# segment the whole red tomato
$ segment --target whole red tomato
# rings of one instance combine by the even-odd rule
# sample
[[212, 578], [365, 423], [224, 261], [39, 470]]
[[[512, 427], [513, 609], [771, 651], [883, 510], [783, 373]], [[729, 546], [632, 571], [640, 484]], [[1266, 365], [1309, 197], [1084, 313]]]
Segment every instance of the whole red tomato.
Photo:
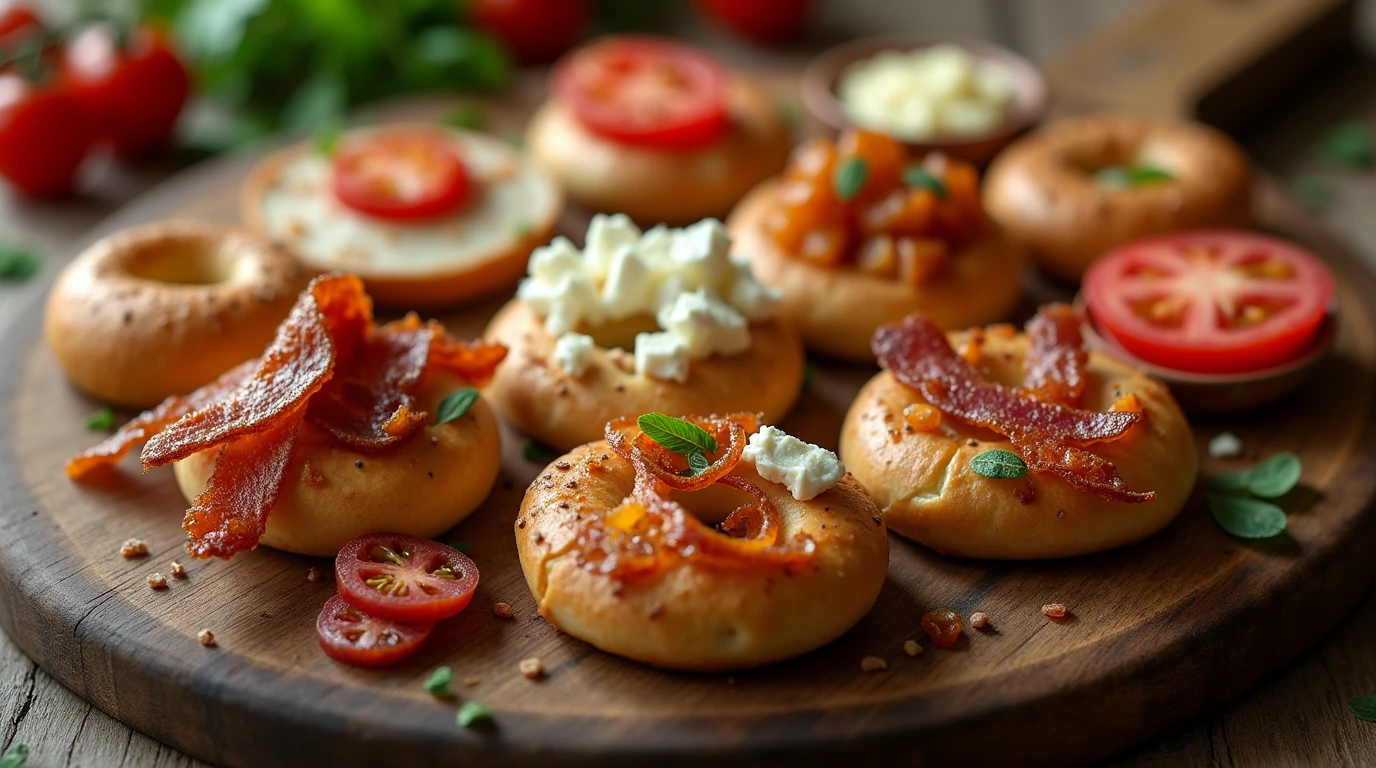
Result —
[[794, 38], [801, 32], [804, 26], [811, 0], [698, 0], [698, 5], [703, 13], [720, 24], [749, 39], [763, 43], [778, 43]]
[[506, 45], [515, 57], [523, 63], [545, 63], [553, 60], [571, 47], [580, 37], [589, 20], [590, 10], [588, 0], [472, 0], [468, 4], [469, 17], [474, 24], [488, 31]]
[[0, 13], [0, 50], [12, 51], [29, 36], [42, 30], [43, 24], [37, 15], [28, 7], [19, 3], [13, 3], [4, 8]]
[[92, 142], [91, 132], [82, 105], [68, 90], [51, 80], [41, 84], [31, 83], [13, 72], [0, 73], [0, 174], [23, 193], [36, 197], [52, 197], [70, 190], [78, 168]]
[[166, 144], [189, 94], [190, 78], [186, 68], [160, 33], [148, 28], [136, 29], [125, 47], [121, 47], [110, 26], [99, 24], [84, 29], [72, 38], [62, 54], [62, 77], [87, 110], [102, 139], [108, 140], [119, 154], [127, 158], [137, 157]]

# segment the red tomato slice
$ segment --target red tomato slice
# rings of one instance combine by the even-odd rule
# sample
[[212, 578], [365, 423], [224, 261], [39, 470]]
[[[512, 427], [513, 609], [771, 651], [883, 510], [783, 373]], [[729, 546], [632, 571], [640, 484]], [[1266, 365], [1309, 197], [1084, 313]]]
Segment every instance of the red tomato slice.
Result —
[[1171, 235], [1133, 243], [1115, 250], [1093, 265], [1084, 278], [1083, 293], [1091, 319], [1111, 338], [1139, 359], [1171, 369], [1199, 373], [1248, 373], [1280, 365], [1300, 355], [1313, 340], [1323, 321], [1334, 292], [1333, 276], [1316, 256], [1289, 242], [1249, 232], [1219, 231]]
[[460, 207], [469, 197], [471, 185], [465, 164], [446, 137], [428, 134], [411, 135], [388, 133], [348, 141], [335, 155], [333, 173], [333, 191], [338, 200], [351, 209], [370, 216], [399, 221], [420, 221], [440, 217]]
[[727, 75], [723, 67], [705, 53], [667, 39], [634, 36], [607, 38], [573, 52], [556, 66], [552, 79], [555, 94], [589, 130], [623, 143], [678, 150], [694, 149], [714, 142], [727, 127], [726, 93]]
[[364, 667], [379, 667], [391, 665], [411, 655], [423, 645], [433, 629], [433, 623], [409, 624], [380, 619], [369, 615], [351, 605], [339, 595], [334, 595], [325, 603], [317, 620], [317, 634], [321, 647], [328, 656], [343, 663]]
[[472, 560], [456, 549], [433, 541], [403, 534], [378, 533], [363, 535], [351, 541], [340, 550], [336, 560], [337, 588], [348, 602], [376, 617], [400, 622], [433, 622], [455, 615], [467, 607], [478, 584], [479, 572]]

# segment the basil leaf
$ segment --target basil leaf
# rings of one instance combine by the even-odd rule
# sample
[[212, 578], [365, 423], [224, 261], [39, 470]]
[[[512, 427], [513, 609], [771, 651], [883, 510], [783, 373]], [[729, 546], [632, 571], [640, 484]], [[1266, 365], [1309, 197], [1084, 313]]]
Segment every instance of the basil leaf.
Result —
[[28, 247], [16, 244], [6, 244], [0, 243], [0, 281], [22, 281], [27, 280], [35, 275], [40, 271], [42, 262], [36, 253]]
[[1213, 476], [1208, 479], [1206, 485], [1210, 490], [1234, 492], [1246, 490], [1250, 481], [1251, 470], [1242, 470]]
[[1028, 468], [1024, 461], [1016, 454], [1010, 451], [999, 449], [993, 449], [981, 453], [972, 458], [970, 464], [972, 470], [983, 476], [995, 479], [1017, 479], [1026, 475]]
[[109, 407], [104, 407], [90, 414], [85, 425], [87, 430], [109, 430], [115, 428], [115, 415]]
[[1140, 186], [1162, 182], [1173, 181], [1175, 177], [1167, 171], [1159, 168], [1147, 166], [1134, 167], [1129, 173], [1130, 183], [1133, 186]]
[[456, 721], [459, 726], [467, 728], [476, 728], [490, 725], [494, 719], [490, 710], [483, 705], [475, 701], [468, 701], [463, 704], [457, 712]]
[[1247, 488], [1253, 495], [1264, 498], [1276, 498], [1282, 496], [1295, 487], [1301, 477], [1302, 471], [1301, 460], [1292, 452], [1282, 452], [1269, 457], [1251, 470], [1248, 477]]
[[948, 195], [946, 188], [941, 180], [920, 165], [910, 165], [903, 171], [903, 180], [906, 186], [913, 188], [928, 189], [939, 199], [946, 199]]
[[1287, 522], [1284, 511], [1272, 503], [1244, 496], [1211, 493], [1206, 497], [1211, 514], [1218, 525], [1226, 532], [1236, 537], [1248, 539], [1261, 539], [1275, 536], [1286, 530]]
[[525, 459], [534, 463], [541, 464], [547, 464], [562, 455], [554, 449], [549, 447], [528, 437], [522, 444], [522, 454]]
[[1125, 189], [1132, 186], [1132, 176], [1128, 169], [1120, 166], [1109, 166], [1101, 169], [1094, 174], [1094, 181], [1098, 186], [1110, 189]]
[[1376, 722], [1376, 695], [1364, 695], [1349, 698], [1347, 702], [1350, 710], [1359, 718], [1368, 722]]
[[699, 475], [710, 467], [711, 462], [703, 453], [693, 453], [688, 455], [688, 468], [686, 472], [686, 477], [693, 477]]
[[448, 696], [453, 679], [452, 669], [447, 666], [442, 666], [435, 669], [423, 683], [423, 687], [433, 696], [440, 698]]
[[1324, 154], [1331, 162], [1348, 167], [1366, 167], [1372, 165], [1376, 158], [1376, 148], [1371, 129], [1365, 123], [1351, 122], [1336, 125], [1325, 134], [1322, 140], [1322, 149]]
[[13, 745], [0, 756], [0, 768], [19, 768], [25, 764], [29, 755], [29, 749], [27, 745], [22, 743], [18, 743]]
[[480, 105], [470, 103], [457, 105], [447, 111], [440, 121], [444, 124], [451, 127], [464, 130], [474, 130], [480, 128], [485, 120], [485, 114]]
[[437, 425], [451, 422], [467, 414], [479, 396], [478, 389], [471, 387], [465, 387], [453, 391], [442, 400], [437, 409], [436, 417], [433, 423]]
[[869, 164], [864, 158], [853, 157], [838, 166], [834, 173], [833, 180], [833, 189], [838, 199], [843, 202], [847, 202], [853, 199], [863, 187], [867, 180], [869, 173]]
[[679, 419], [658, 413], [649, 413], [638, 417], [637, 423], [642, 432], [671, 452], [687, 456], [697, 453], [708, 453], [716, 451], [718, 447], [715, 438], [704, 429]]

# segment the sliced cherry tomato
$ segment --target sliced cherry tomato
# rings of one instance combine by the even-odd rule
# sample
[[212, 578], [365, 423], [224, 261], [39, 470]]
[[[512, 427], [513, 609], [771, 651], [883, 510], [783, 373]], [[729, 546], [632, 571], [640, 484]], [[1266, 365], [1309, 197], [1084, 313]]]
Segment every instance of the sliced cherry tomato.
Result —
[[89, 124], [78, 100], [64, 88], [49, 81], [42, 84], [33, 84], [14, 73], [2, 73], [0, 77], [0, 174], [23, 193], [36, 197], [48, 197], [61, 194], [71, 189], [77, 171], [92, 142]]
[[123, 48], [109, 25], [98, 24], [83, 29], [71, 39], [62, 54], [62, 76], [86, 108], [92, 121], [120, 155], [128, 158], [141, 156], [167, 144], [189, 94], [190, 78], [187, 69], [159, 32], [146, 28], [137, 29]]
[[763, 43], [776, 43], [794, 38], [801, 32], [805, 24], [811, 0], [698, 0], [698, 6], [705, 15], [727, 28], [748, 39]]
[[321, 647], [328, 656], [343, 663], [363, 667], [379, 667], [391, 665], [415, 653], [424, 643], [433, 629], [433, 623], [402, 623], [374, 617], [351, 605], [341, 595], [334, 595], [326, 602], [317, 618], [317, 634]]
[[403, 221], [418, 221], [436, 218], [451, 212], [463, 205], [470, 195], [471, 185], [466, 167], [449, 140], [439, 135], [385, 133], [348, 142], [334, 157], [333, 192], [341, 203], [361, 213], [381, 218]]
[[472, 0], [468, 5], [469, 15], [475, 25], [489, 32], [498, 39], [523, 63], [547, 63], [565, 52], [581, 35], [589, 20], [590, 9], [588, 0]]
[[0, 52], [12, 53], [26, 40], [43, 29], [42, 21], [29, 7], [16, 2], [0, 12]]
[[1218, 231], [1171, 235], [1133, 243], [1115, 250], [1093, 265], [1086, 275], [1082, 292], [1091, 318], [1103, 332], [1139, 359], [1170, 369], [1201, 373], [1246, 373], [1280, 365], [1300, 355], [1313, 340], [1325, 316], [1334, 292], [1333, 276], [1317, 257], [1290, 242], [1248, 232]]
[[376, 617], [403, 622], [433, 622], [456, 615], [467, 607], [478, 584], [479, 572], [472, 560], [457, 550], [437, 542], [403, 534], [377, 533], [358, 537], [341, 548], [336, 560], [336, 572], [339, 591], [350, 603]]
[[704, 146], [719, 138], [727, 126], [726, 92], [727, 76], [725, 69], [707, 54], [682, 44], [659, 37], [608, 37], [571, 53], [554, 68], [553, 86], [556, 97], [573, 112], [578, 121], [596, 133], [624, 143], [667, 149], [687, 150]]

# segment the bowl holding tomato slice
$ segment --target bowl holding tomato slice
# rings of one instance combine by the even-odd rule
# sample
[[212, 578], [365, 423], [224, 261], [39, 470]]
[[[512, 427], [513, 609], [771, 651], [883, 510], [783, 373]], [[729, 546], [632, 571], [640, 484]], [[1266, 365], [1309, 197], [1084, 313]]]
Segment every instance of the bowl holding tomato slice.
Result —
[[1179, 233], [1135, 242], [1110, 252], [1086, 273], [1078, 303], [1086, 313], [1085, 336], [1091, 345], [1136, 365], [1167, 383], [1183, 406], [1196, 413], [1236, 412], [1273, 402], [1301, 385], [1331, 344], [1336, 326], [1337, 305], [1333, 275], [1319, 257], [1292, 242], [1254, 232], [1221, 230]]

